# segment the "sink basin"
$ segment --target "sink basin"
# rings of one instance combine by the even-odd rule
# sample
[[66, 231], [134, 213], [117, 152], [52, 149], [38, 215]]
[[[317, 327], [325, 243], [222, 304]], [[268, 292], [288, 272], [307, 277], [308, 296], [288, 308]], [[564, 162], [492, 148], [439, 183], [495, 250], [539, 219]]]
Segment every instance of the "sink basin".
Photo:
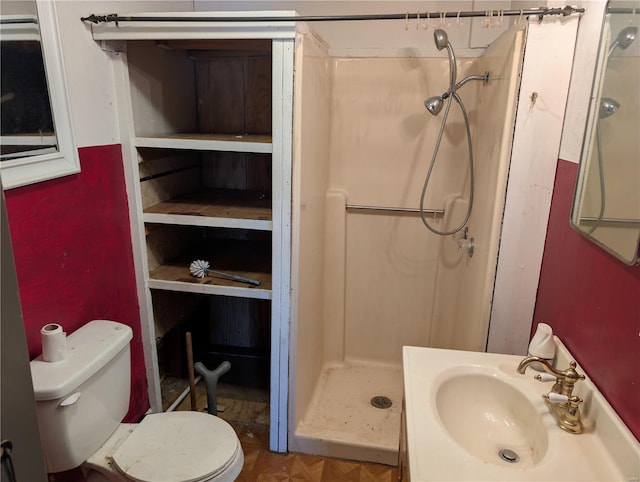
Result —
[[546, 454], [548, 447], [548, 434], [541, 415], [533, 404], [524, 394], [490, 370], [479, 367], [458, 367], [444, 372], [435, 385], [435, 408], [440, 421], [452, 439], [470, 454], [487, 463], [502, 464], [509, 463], [518, 464], [519, 470], [539, 463]]
[[[640, 445], [588, 377], [576, 385], [574, 393], [585, 400], [581, 409], [585, 432], [578, 435], [567, 433], [559, 427], [541, 395], [550, 391], [552, 383], [543, 383], [533, 379], [536, 372], [530, 369], [522, 376], [515, 371], [523, 356], [412, 347], [403, 347], [403, 370], [405, 393], [406, 458], [411, 482], [436, 481], [605, 481], [640, 481]], [[557, 338], [557, 367], [565, 369], [573, 358]]]

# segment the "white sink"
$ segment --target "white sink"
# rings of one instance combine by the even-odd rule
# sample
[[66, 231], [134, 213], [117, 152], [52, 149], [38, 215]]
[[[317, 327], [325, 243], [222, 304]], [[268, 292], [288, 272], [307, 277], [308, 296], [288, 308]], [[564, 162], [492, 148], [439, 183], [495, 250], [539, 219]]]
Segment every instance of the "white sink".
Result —
[[518, 464], [519, 470], [538, 464], [546, 455], [548, 447], [548, 433], [541, 416], [532, 402], [520, 390], [494, 374], [493, 370], [483, 367], [472, 366], [447, 369], [437, 379], [434, 386], [435, 412], [450, 437], [470, 454], [487, 463], [502, 465], [507, 461]]
[[[411, 347], [404, 347], [404, 370], [407, 448], [410, 478], [411, 482], [432, 481], [624, 481], [640, 481], [640, 445], [588, 378], [577, 383], [574, 393], [585, 400], [582, 409], [585, 432], [578, 435], [568, 433], [559, 428], [541, 395], [550, 391], [552, 383], [541, 383], [533, 378], [537, 372], [529, 368], [523, 376], [517, 373], [516, 368], [523, 357], [519, 356]], [[558, 368], [564, 370], [573, 358], [557, 339], [558, 349]]]

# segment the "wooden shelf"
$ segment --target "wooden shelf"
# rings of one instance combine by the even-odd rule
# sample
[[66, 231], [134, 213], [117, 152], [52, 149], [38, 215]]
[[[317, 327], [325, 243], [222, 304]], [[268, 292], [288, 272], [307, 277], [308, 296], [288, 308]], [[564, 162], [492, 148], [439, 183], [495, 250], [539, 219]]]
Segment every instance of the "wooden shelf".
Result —
[[[148, 282], [149, 288], [158, 289], [259, 299], [271, 299], [271, 247], [269, 243], [224, 239], [226, 240], [213, 240], [190, 249], [188, 253], [162, 265], [150, 272]], [[189, 267], [191, 262], [199, 259], [209, 261], [212, 269], [261, 281], [260, 287], [219, 277], [212, 274], [203, 278], [196, 278], [190, 274]]]
[[272, 137], [269, 135], [254, 135], [246, 134], [242, 135], [189, 133], [190, 134], [176, 134], [160, 136], [146, 137], [135, 137], [135, 147], [163, 148], [174, 149], [200, 150], [219, 151], [241, 152], [262, 153], [272, 153]]
[[187, 225], [271, 231], [273, 226], [270, 193], [266, 194], [253, 191], [231, 190], [210, 190], [187, 195], [165, 201], [145, 208], [143, 216], [145, 222], [154, 223]]

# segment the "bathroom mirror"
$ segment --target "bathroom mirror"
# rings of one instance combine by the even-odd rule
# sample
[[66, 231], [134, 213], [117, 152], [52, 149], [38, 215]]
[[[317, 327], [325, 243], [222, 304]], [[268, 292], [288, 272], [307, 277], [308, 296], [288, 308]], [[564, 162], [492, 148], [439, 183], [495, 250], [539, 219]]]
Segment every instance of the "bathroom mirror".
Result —
[[640, 236], [640, 42], [637, 38], [640, 21], [640, 1], [612, 1], [608, 3], [604, 18], [597, 64], [573, 205], [571, 220], [572, 226], [585, 236], [628, 265], [637, 265]]
[[1, 81], [1, 103], [0, 170], [4, 190], [79, 172], [80, 166], [73, 136], [70, 111], [58, 34], [55, 2], [43, 0], [27, 1], [3, 0], [0, 11]]

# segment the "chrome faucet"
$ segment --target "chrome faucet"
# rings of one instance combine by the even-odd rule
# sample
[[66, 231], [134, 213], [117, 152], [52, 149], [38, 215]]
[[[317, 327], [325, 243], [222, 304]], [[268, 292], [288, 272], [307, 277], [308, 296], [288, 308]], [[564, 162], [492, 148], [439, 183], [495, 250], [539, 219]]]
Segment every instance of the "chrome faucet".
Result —
[[552, 366], [543, 358], [532, 356], [528, 356], [521, 361], [517, 368], [517, 373], [524, 374], [527, 368], [533, 364], [538, 363], [546, 373], [547, 373], [557, 378], [551, 390], [548, 394], [543, 395], [552, 414], [555, 418], [559, 427], [568, 432], [576, 434], [582, 433], [583, 429], [579, 405], [583, 400], [572, 394], [575, 383], [586, 377], [576, 371], [576, 365], [575, 361], [571, 361], [567, 370], [562, 371], [557, 369]]

